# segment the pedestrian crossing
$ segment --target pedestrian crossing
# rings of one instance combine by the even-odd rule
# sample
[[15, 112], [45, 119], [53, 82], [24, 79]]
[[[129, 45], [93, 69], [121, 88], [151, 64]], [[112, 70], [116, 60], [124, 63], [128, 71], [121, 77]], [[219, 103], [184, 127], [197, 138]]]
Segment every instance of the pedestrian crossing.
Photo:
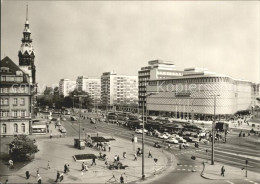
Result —
[[176, 170], [178, 171], [182, 171], [195, 172], [199, 169], [196, 168], [199, 167], [195, 165], [183, 164], [177, 164]]

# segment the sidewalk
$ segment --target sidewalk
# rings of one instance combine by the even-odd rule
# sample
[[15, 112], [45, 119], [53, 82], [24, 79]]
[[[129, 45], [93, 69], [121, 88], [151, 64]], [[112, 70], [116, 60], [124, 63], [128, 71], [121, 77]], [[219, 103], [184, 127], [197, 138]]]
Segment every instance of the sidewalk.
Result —
[[[106, 183], [108, 180], [115, 181], [112, 177], [114, 173], [117, 182], [119, 182], [119, 177], [123, 174], [126, 182], [136, 181], [141, 179], [141, 172], [142, 168], [141, 163], [142, 157], [138, 157], [138, 161], [134, 161], [134, 152], [132, 142], [126, 140], [113, 137], [117, 140], [110, 142], [111, 146], [111, 152], [102, 152], [108, 155], [108, 161], [112, 162], [115, 155], [119, 155], [121, 163], [130, 166], [123, 170], [109, 170], [103, 161], [96, 159], [97, 165], [91, 167], [92, 160], [88, 160], [87, 163], [89, 170], [83, 175], [81, 175], [81, 166], [82, 162], [75, 162], [72, 156], [76, 154], [87, 154], [85, 153], [99, 155], [99, 151], [95, 148], [86, 147], [86, 150], [79, 150], [73, 147], [74, 142], [74, 138], [70, 137], [60, 139], [58, 135], [57, 138], [47, 139], [36, 139], [39, 151], [35, 156], [35, 159], [17, 171], [8, 172], [8, 176], [1, 176], [0, 181], [4, 182], [8, 177], [9, 183], [35, 183], [37, 180], [36, 175], [36, 171], [39, 167], [39, 172], [43, 183], [55, 183], [57, 170], [63, 172], [64, 164], [70, 164], [70, 171], [68, 174], [64, 174], [64, 179], [61, 183]], [[169, 165], [169, 158], [166, 153], [160, 151], [162, 149], [157, 149], [149, 146], [145, 146], [145, 173], [146, 177], [154, 176], [155, 168], [157, 173], [165, 170]], [[28, 169], [31, 175], [30, 180], [26, 180], [25, 173]], [[148, 158], [148, 153], [150, 149], [152, 153], [153, 158]], [[122, 152], [126, 152], [127, 159], [123, 159]], [[141, 144], [137, 143], [135, 146], [136, 150], [139, 146], [141, 149]], [[50, 161], [51, 168], [47, 169], [48, 160]], [[156, 166], [153, 159], [154, 157], [158, 159]], [[6, 171], [8, 171], [8, 166], [5, 166]], [[5, 173], [1, 171], [2, 175]]]
[[[210, 165], [210, 164], [205, 162], [205, 167], [203, 172], [202, 170], [201, 177], [202, 177], [206, 179], [214, 180], [218, 180], [237, 179], [246, 179], [245, 174], [246, 173], [245, 168], [243, 171], [242, 168], [238, 168], [226, 165], [214, 162], [216, 163], [214, 165]], [[248, 171], [247, 175], [247, 179], [253, 180], [255, 181], [260, 179], [260, 173], [252, 172], [253, 171]], [[221, 176], [221, 167], [224, 165], [225, 170], [225, 174], [223, 178], [223, 176]]]

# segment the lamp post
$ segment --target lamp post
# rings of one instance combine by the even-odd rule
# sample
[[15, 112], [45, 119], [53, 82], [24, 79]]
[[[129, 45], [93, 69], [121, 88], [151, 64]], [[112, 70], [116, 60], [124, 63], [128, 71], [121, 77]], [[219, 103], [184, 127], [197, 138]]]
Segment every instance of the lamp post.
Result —
[[[142, 137], [142, 179], [145, 179], [144, 168], [144, 123], [145, 125], [144, 116], [144, 106], [145, 102], [143, 100], [143, 114], [142, 112], [143, 116], [143, 120], [142, 118], [143, 122]], [[146, 95], [146, 100], [147, 102], [147, 97], [149, 97], [149, 96], [157, 94], [158, 93], [150, 93]], [[146, 107], [146, 123], [147, 121], [147, 105]]]
[[215, 135], [215, 128], [216, 114], [216, 97], [221, 95], [210, 95], [214, 97], [214, 120], [212, 124], [212, 146], [211, 161], [211, 165], [214, 165], [214, 149]]

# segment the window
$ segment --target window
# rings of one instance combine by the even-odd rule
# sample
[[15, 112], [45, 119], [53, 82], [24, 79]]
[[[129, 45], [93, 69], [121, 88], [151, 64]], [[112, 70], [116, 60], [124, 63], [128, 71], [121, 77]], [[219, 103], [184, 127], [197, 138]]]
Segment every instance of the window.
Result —
[[2, 117], [8, 117], [8, 113], [10, 112], [7, 111], [0, 111], [1, 118]]
[[17, 133], [18, 133], [18, 126], [15, 122], [14, 127], [14, 132]]
[[21, 128], [22, 132], [25, 133], [25, 125], [26, 124], [22, 123]]
[[6, 124], [3, 124], [2, 127], [2, 133], [6, 133], [7, 131]]
[[8, 88], [4, 88], [4, 93], [8, 93]]
[[9, 99], [7, 98], [4, 99], [4, 104], [2, 105], [9, 105]]
[[17, 104], [17, 100], [18, 102], [17, 98], [14, 98], [13, 101], [13, 105], [16, 106]]
[[27, 111], [23, 110], [21, 112], [21, 117], [25, 117], [26, 116], [26, 112]]
[[2, 97], [0, 100], [0, 104], [3, 105], [4, 105], [4, 99]]
[[16, 111], [13, 111], [13, 117], [17, 117], [18, 115], [18, 111], [14, 110]]
[[21, 102], [20, 105], [23, 106], [25, 105], [25, 99], [23, 98], [21, 98]]

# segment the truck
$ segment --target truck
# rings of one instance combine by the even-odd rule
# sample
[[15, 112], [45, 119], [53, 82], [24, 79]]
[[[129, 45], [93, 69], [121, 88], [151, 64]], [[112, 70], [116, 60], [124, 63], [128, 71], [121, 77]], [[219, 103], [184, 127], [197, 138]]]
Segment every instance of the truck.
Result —
[[217, 122], [215, 126], [215, 129], [221, 132], [225, 131], [229, 129], [229, 124], [224, 122]]

